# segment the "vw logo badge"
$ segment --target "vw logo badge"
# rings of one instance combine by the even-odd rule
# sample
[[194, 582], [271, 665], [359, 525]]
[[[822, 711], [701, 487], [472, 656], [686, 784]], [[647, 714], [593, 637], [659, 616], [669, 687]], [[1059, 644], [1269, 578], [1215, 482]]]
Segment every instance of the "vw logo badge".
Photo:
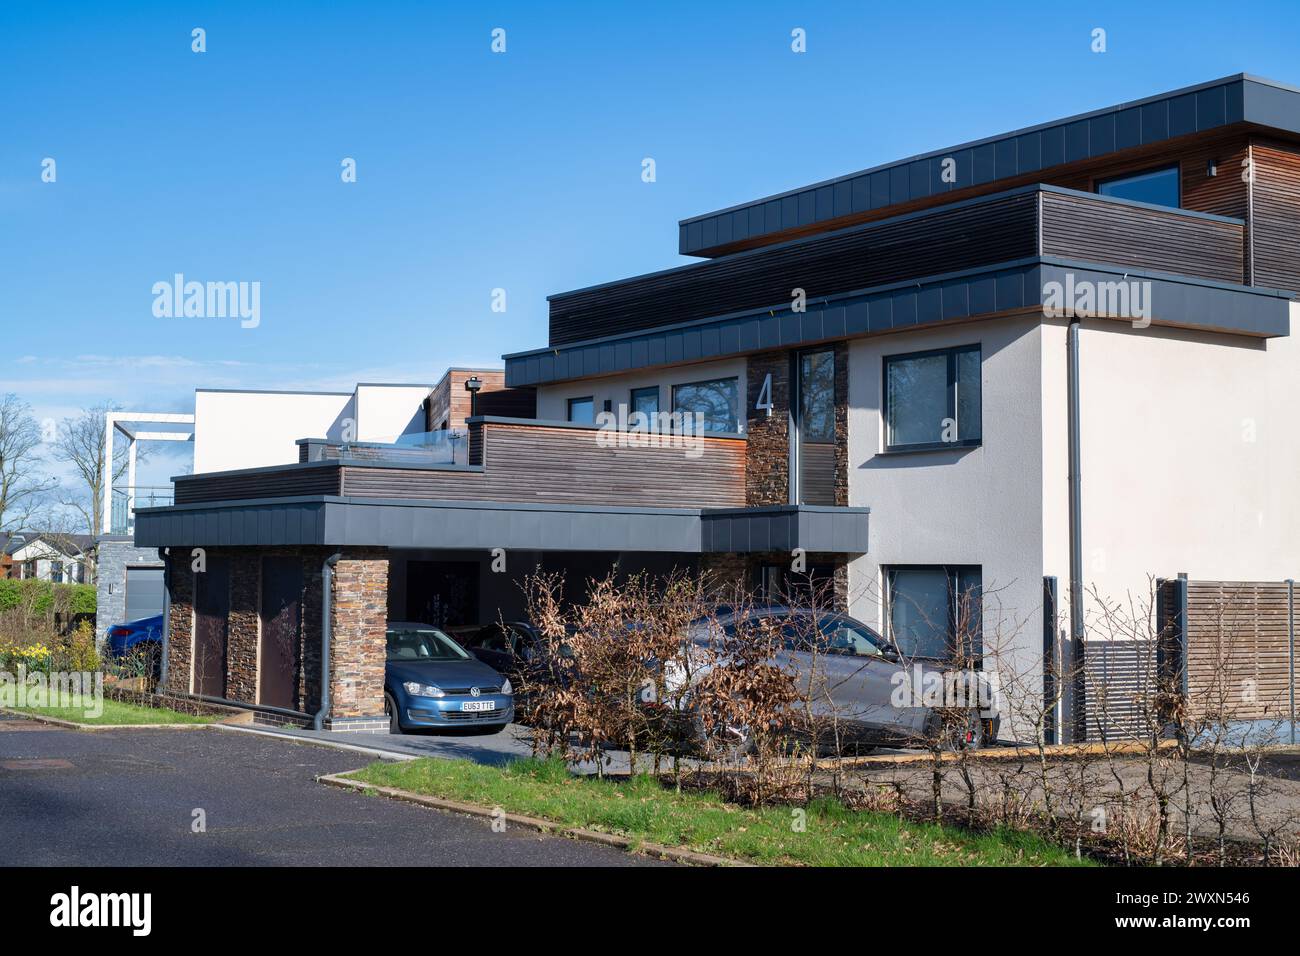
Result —
[[479, 687], [471, 687], [470, 692], [471, 696], [476, 698], [479, 697], [481, 692]]

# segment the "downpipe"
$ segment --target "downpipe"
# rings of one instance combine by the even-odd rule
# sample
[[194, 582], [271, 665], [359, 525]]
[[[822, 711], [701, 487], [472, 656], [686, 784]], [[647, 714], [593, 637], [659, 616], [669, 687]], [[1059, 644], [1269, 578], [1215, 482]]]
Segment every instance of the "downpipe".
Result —
[[1080, 320], [1072, 316], [1068, 327], [1067, 340], [1068, 476], [1069, 594], [1073, 675], [1072, 742], [1081, 742], [1086, 736], [1086, 689], [1084, 677], [1085, 657], [1084, 638], [1081, 519], [1080, 366]]
[[335, 552], [323, 563], [321, 572], [322, 588], [321, 648], [321, 686], [320, 707], [313, 719], [314, 730], [323, 730], [324, 721], [331, 707], [330, 676], [331, 617], [332, 601], [332, 586], [334, 567], [342, 556], [342, 552]]

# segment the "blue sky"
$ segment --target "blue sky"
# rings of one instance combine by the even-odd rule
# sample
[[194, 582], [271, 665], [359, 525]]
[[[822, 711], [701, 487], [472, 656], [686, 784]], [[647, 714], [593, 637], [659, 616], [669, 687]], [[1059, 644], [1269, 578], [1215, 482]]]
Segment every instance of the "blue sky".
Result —
[[[900, 157], [1242, 71], [1300, 84], [1300, 21], [1294, 3], [1044, 4], [715, 3], [226, 3], [5, 4], [0, 13], [0, 391], [16, 391], [45, 418], [108, 400], [134, 409], [190, 410], [194, 386], [347, 389], [356, 381], [434, 381], [449, 364], [497, 363], [502, 353], [546, 344], [546, 294], [683, 263], [676, 253], [678, 219]], [[178, 272], [197, 280], [261, 282], [261, 323], [253, 330], [231, 320], [155, 318], [151, 287]], [[790, 30], [807, 30], [807, 53], [790, 51]], [[1107, 53], [1090, 52], [1091, 30], [1107, 30]], [[507, 53], [491, 53], [491, 30], [506, 29]], [[339, 179], [344, 157], [357, 160], [357, 183]], [[206, 29], [207, 53], [190, 51], [194, 27]], [[657, 182], [641, 182], [642, 158], [655, 158]], [[507, 312], [491, 311], [492, 289], [506, 289]], [[45, 157], [56, 160], [57, 182], [40, 181]]]

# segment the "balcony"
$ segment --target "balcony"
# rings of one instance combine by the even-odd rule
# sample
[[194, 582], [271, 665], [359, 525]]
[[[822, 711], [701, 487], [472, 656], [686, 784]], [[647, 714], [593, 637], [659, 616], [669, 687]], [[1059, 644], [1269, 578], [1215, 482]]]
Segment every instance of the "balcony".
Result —
[[450, 440], [443, 449], [422, 449], [408, 445], [339, 445], [311, 439], [300, 443], [300, 462], [294, 465], [177, 477], [176, 505], [307, 496], [335, 496], [353, 498], [493, 502], [646, 508], [733, 508], [745, 505], [745, 438], [733, 435], [638, 434], [539, 420], [481, 417], [470, 420], [465, 443], [465, 460], [434, 460], [433, 456], [451, 456]]
[[320, 457], [288, 465], [176, 478], [176, 505], [142, 513], [135, 535], [138, 546], [363, 547], [674, 553], [805, 551], [853, 554], [867, 551], [869, 509], [863, 507], [745, 506], [745, 438], [738, 435], [652, 435], [605, 431], [561, 422], [481, 417], [469, 420], [468, 463], [411, 462], [408, 449], [391, 446], [392, 457], [381, 455], [382, 446], [370, 446], [364, 459], [317, 441]]
[[113, 488], [112, 493], [111, 517], [107, 533], [116, 535], [133, 533], [135, 525], [135, 512], [140, 509], [170, 506], [174, 499], [173, 486], [131, 486], [126, 488]]
[[1244, 222], [1236, 219], [1128, 201], [1047, 185], [1037, 184], [687, 266], [550, 296], [550, 345], [554, 347], [757, 310], [789, 311], [793, 289], [804, 289], [809, 303], [828, 297], [1035, 258], [1049, 257], [1235, 284], [1244, 282]]

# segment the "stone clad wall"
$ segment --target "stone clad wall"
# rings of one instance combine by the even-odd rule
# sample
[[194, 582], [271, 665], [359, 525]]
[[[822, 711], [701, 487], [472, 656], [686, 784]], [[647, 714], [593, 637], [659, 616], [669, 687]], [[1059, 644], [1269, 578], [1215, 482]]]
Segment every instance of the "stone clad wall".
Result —
[[136, 548], [130, 540], [115, 540], [106, 538], [99, 541], [96, 553], [96, 583], [97, 591], [96, 614], [96, 639], [101, 642], [105, 640], [108, 627], [125, 621], [126, 579], [126, 567], [162, 567], [156, 548]]
[[[230, 562], [230, 607], [227, 650], [226, 698], [242, 704], [258, 704], [260, 637], [261, 566], [264, 557], [298, 556], [303, 563], [297, 709], [312, 715], [320, 708], [320, 672], [322, 565], [332, 551], [323, 548], [273, 549], [241, 548], [207, 548], [207, 560], [222, 559]], [[366, 551], [346, 551], [335, 567], [331, 617], [331, 720], [382, 716], [389, 559], [384, 549]], [[170, 560], [169, 670], [166, 691], [188, 695], [192, 685], [192, 664], [194, 575], [189, 549], [176, 549]]]

